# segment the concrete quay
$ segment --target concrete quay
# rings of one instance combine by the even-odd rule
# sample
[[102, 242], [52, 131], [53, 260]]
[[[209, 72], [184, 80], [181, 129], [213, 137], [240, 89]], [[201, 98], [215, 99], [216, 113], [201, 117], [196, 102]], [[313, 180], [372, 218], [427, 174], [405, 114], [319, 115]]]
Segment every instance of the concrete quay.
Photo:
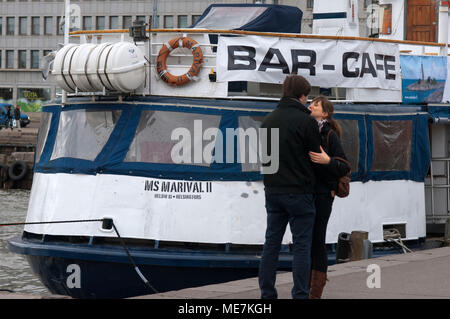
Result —
[[[333, 265], [328, 268], [328, 281], [324, 290], [323, 299], [450, 299], [450, 247], [439, 248], [398, 255], [393, 255], [364, 260]], [[257, 277], [236, 281], [151, 295], [135, 297], [141, 299], [260, 299], [260, 294]], [[284, 272], [277, 275], [276, 285], [280, 299], [291, 299], [292, 272]], [[368, 265], [378, 265], [380, 270], [380, 288], [369, 288], [367, 284], [369, 277], [375, 275], [372, 271], [368, 272]]]

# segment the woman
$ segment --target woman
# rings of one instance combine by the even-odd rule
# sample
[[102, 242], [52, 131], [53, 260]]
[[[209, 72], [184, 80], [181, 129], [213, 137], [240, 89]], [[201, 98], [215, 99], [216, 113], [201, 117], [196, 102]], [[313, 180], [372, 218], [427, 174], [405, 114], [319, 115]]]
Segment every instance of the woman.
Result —
[[327, 224], [332, 210], [332, 206], [337, 186], [337, 179], [347, 174], [350, 169], [345, 162], [336, 159], [333, 157], [340, 157], [346, 159], [340, 140], [341, 134], [341, 127], [333, 118], [334, 108], [332, 103], [326, 97], [320, 96], [313, 99], [308, 109], [311, 111], [311, 116], [318, 122], [321, 139], [321, 153], [308, 152], [312, 163], [322, 164], [316, 171], [317, 180], [315, 201], [316, 211], [312, 245], [311, 249], [312, 255], [310, 286], [310, 299], [320, 299], [327, 279], [327, 272], [328, 260], [326, 250], [325, 240]]

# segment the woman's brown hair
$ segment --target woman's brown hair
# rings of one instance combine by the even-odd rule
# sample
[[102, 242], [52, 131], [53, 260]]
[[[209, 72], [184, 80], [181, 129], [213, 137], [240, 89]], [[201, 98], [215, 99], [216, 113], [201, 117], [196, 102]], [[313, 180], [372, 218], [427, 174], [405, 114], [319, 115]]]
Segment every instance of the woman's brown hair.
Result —
[[337, 121], [333, 118], [334, 111], [334, 107], [333, 105], [325, 96], [319, 95], [312, 100], [311, 103], [318, 102], [320, 101], [322, 105], [322, 111], [328, 113], [328, 114], [326, 118], [329, 123], [330, 123], [331, 129], [335, 131], [339, 137], [340, 139], [341, 137], [342, 131], [341, 127]]

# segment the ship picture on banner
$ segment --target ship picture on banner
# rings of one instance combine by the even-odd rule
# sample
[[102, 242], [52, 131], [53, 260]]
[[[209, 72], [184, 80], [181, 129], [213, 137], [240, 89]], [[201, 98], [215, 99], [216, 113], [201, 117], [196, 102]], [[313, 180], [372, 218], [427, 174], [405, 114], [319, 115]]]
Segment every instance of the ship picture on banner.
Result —
[[402, 73], [402, 97], [403, 103], [440, 103], [442, 100], [445, 85], [447, 69], [446, 62], [446, 57], [428, 56], [401, 56], [400, 60]]

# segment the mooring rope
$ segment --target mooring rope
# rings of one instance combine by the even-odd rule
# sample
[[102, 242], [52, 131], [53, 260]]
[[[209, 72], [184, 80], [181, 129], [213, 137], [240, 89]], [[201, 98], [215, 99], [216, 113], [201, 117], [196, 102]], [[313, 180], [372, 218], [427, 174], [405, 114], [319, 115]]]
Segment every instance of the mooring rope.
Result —
[[115, 224], [111, 218], [104, 218], [102, 219], [76, 220], [55, 221], [37, 222], [20, 222], [0, 224], [0, 227], [8, 226], [25, 225], [49, 224], [68, 223], [94, 222], [103, 222], [103, 228], [108, 229], [113, 228], [130, 261], [136, 272], [141, 279], [155, 294], [159, 292], [156, 290], [142, 273], [132, 257], [124, 240], [120, 235], [117, 228]]
[[25, 225], [47, 224], [67, 223], [72, 223], [89, 222], [93, 222], [104, 221], [104, 219], [92, 219], [90, 220], [75, 220], [57, 221], [37, 222], [20, 222], [12, 223], [0, 224], [0, 227], [5, 226]]

